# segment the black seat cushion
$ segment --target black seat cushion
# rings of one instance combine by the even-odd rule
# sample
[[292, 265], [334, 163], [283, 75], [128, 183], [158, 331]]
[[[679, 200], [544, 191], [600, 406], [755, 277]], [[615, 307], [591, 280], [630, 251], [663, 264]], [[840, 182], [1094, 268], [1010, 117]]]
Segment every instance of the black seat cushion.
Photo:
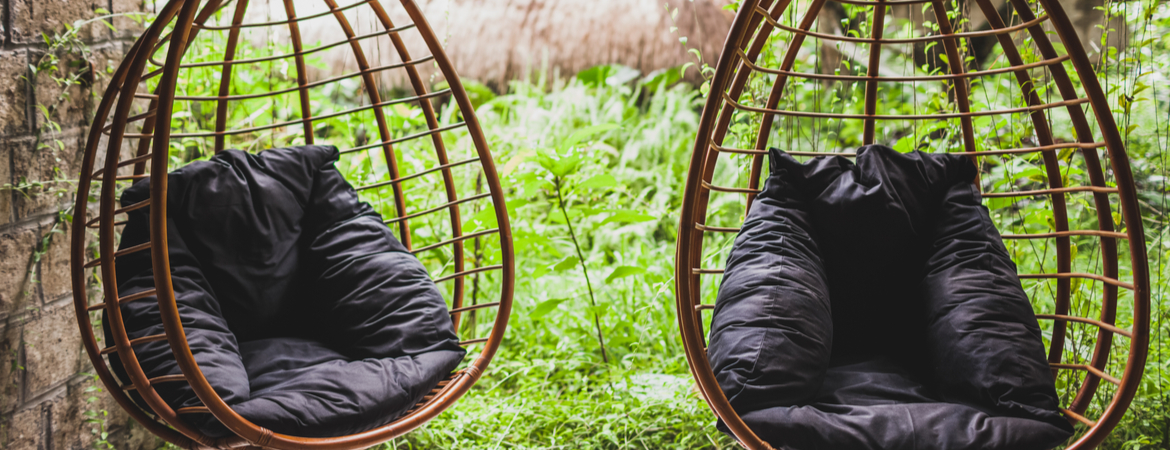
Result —
[[1067, 439], [1070, 433], [1060, 426], [1033, 419], [997, 414], [977, 405], [943, 401], [921, 380], [888, 357], [876, 356], [871, 358], [834, 361], [827, 372], [821, 389], [813, 401], [800, 405], [768, 408], [742, 413], [741, 418], [761, 438], [778, 448], [789, 450], [1006, 450], [1049, 449]]
[[[400, 244], [376, 212], [356, 195], [334, 166], [339, 154], [334, 147], [309, 146], [250, 153], [230, 150], [172, 172], [168, 179], [168, 240], [175, 297], [189, 345], [205, 376], [237, 414], [278, 433], [317, 437], [351, 434], [388, 423], [409, 409], [457, 366], [464, 356], [443, 299], [421, 263]], [[150, 254], [144, 250], [117, 258], [118, 285], [122, 296], [154, 288]], [[155, 297], [125, 303], [120, 310], [130, 339], [163, 333]], [[148, 378], [181, 373], [166, 342], [152, 342], [134, 346], [140, 363]], [[119, 248], [124, 249], [149, 241], [149, 207], [131, 212]], [[157, 383], [159, 395], [174, 408], [201, 405], [186, 382]], [[226, 436], [229, 431], [208, 414], [187, 416], [204, 434]], [[123, 206], [149, 199], [149, 180], [142, 180], [122, 193]], [[118, 358], [111, 359], [116, 374], [128, 381]]]
[[[973, 185], [975, 167], [966, 156], [918, 153], [902, 154], [883, 146], [861, 147], [856, 163], [842, 157], [818, 157], [803, 165], [777, 149], [772, 151], [773, 171], [731, 252], [713, 319], [709, 356], [718, 377], [727, 365], [723, 355], [775, 355], [739, 369], [745, 375], [720, 376], [721, 386], [748, 426], [773, 445], [789, 449], [1046, 448], [1067, 439], [1072, 430], [1057, 410], [1057, 399], [1030, 304]], [[810, 348], [795, 348], [797, 339], [718, 339], [722, 323], [741, 327], [753, 319], [765, 336], [820, 336]], [[813, 245], [791, 237], [797, 233], [766, 235], [753, 230], [789, 226], [794, 215], [803, 218], [800, 235], [812, 236]], [[737, 263], [745, 251], [761, 262], [780, 257], [791, 262], [770, 271]], [[823, 306], [811, 300], [821, 293], [828, 286], [831, 328], [823, 326]], [[766, 306], [780, 303], [791, 309], [781, 318], [764, 321]], [[802, 383], [750, 384], [756, 379], [784, 380], [781, 373]], [[735, 395], [755, 387], [750, 401], [735, 401]], [[782, 286], [753, 284], [746, 281], [766, 277]], [[965, 367], [987, 363], [978, 369], [958, 374]], [[816, 373], [824, 374], [820, 381], [807, 378]], [[975, 285], [977, 279], [989, 279], [987, 285]], [[814, 325], [824, 327], [815, 332], [804, 330]], [[783, 184], [796, 189], [774, 189]]]

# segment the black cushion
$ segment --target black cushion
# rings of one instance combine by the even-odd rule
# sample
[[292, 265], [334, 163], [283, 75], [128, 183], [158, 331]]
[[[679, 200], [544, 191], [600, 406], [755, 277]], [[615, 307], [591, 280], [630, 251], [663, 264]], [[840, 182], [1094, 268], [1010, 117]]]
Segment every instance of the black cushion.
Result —
[[1016, 269], [986, 208], [981, 204], [981, 194], [972, 182], [954, 184], [945, 193], [932, 234], [933, 244], [925, 268], [925, 276], [919, 285], [926, 318], [927, 354], [935, 387], [944, 400], [982, 405], [1001, 415], [1039, 420], [1070, 433], [1072, 429], [1058, 411], [1058, 400], [1051, 371], [1047, 362], [1041, 332], [1028, 298], [1020, 283]]
[[773, 406], [791, 405], [809, 400], [816, 394], [828, 366], [833, 337], [833, 326], [829, 300], [829, 291], [807, 203], [797, 191], [797, 180], [802, 172], [777, 168], [777, 158], [773, 157], [772, 175], [765, 182], [764, 191], [752, 205], [728, 258], [724, 277], [719, 289], [712, 321], [708, 357], [720, 385], [736, 409], [749, 410]]
[[[975, 167], [965, 155], [900, 153], [883, 146], [861, 147], [856, 163], [842, 157], [817, 157], [803, 165], [781, 151], [772, 151], [772, 172], [731, 252], [712, 323], [709, 357], [724, 390], [745, 422], [761, 437], [780, 449], [873, 449], [1048, 448], [1068, 438], [1072, 430], [1057, 410], [1057, 400], [1035, 319], [1012, 264], [974, 188]], [[760, 334], [787, 338], [727, 340], [726, 324], [749, 324], [768, 329]], [[772, 355], [736, 369], [744, 375], [730, 376], [726, 355]], [[823, 306], [814, 300], [828, 286], [831, 326], [824, 325]], [[745, 254], [758, 261], [790, 261], [769, 271], [766, 264], [742, 264]], [[796, 336], [818, 336], [811, 348], [797, 348]], [[779, 319], [763, 313], [778, 303], [789, 309]], [[758, 229], [784, 229], [787, 233], [759, 234]], [[783, 380], [787, 378], [801, 381], [760, 383], [754, 380]], [[751, 388], [753, 399], [736, 400]], [[756, 279], [772, 280], [773, 284], [750, 283]], [[811, 236], [812, 244], [793, 236]]]
[[[306, 146], [251, 154], [230, 150], [172, 172], [168, 179], [168, 240], [173, 283], [188, 342], [203, 373], [228, 404], [243, 417], [276, 432], [304, 436], [336, 436], [358, 432], [388, 423], [411, 407], [464, 358], [443, 298], [420, 262], [401, 245], [370, 206], [362, 202], [334, 166], [339, 154], [334, 147]], [[148, 251], [121, 256], [116, 266], [122, 296], [154, 287]], [[163, 333], [154, 297], [122, 305], [121, 311], [130, 338]], [[135, 346], [142, 368], [149, 377], [181, 373], [165, 341]], [[119, 248], [126, 248], [149, 240], [148, 208], [131, 212]], [[186, 383], [161, 383], [155, 387], [172, 408], [201, 404]], [[192, 423], [211, 436], [226, 436], [227, 430], [209, 415], [191, 415]], [[123, 192], [123, 206], [149, 198], [149, 182], [144, 179]], [[113, 358], [114, 371], [125, 380], [125, 369]]]
[[[931, 221], [942, 190], [962, 179], [971, 179], [975, 168], [961, 156], [918, 153], [902, 154], [887, 147], [875, 145], [859, 148], [856, 163], [844, 157], [821, 157], [802, 164], [786, 154], [779, 155], [777, 166], [791, 173], [799, 173], [798, 182], [811, 210], [812, 226], [818, 231], [833, 308], [833, 354], [840, 356], [885, 354], [908, 364], [916, 363], [922, 338], [920, 323], [910, 324], [906, 321], [919, 316], [917, 283], [929, 244]], [[912, 326], [892, 326], [896, 323]]]
[[821, 389], [812, 402], [802, 405], [768, 408], [742, 413], [741, 418], [761, 438], [778, 448], [789, 450], [1008, 450], [1049, 449], [1067, 439], [1070, 433], [1061, 428], [1042, 421], [996, 414], [976, 405], [943, 401], [924, 383], [900, 364], [884, 356], [835, 361], [828, 371]]

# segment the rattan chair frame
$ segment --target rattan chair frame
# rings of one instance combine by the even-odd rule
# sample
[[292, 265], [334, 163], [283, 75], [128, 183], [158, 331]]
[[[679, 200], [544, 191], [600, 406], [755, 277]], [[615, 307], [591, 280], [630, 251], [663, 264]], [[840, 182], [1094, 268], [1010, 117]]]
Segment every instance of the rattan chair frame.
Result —
[[[1085, 378], [1073, 400], [1061, 409], [1068, 418], [1089, 428], [1068, 449], [1089, 449], [1098, 446], [1118, 423], [1138, 391], [1148, 350], [1150, 312], [1148, 263], [1137, 193], [1123, 141], [1090, 61], [1059, 0], [1038, 0], [1046, 13], [1037, 17], [1025, 0], [1010, 0], [1022, 23], [1008, 27], [989, 0], [974, 1], [990, 22], [991, 30], [965, 34], [996, 37], [1011, 67], [968, 73], [955, 43], [963, 34], [952, 30], [942, 0], [876, 1], [830, 0], [871, 7], [872, 35], [868, 38], [846, 38], [809, 31], [827, 0], [812, 0], [795, 28], [777, 22], [793, 0], [745, 0], [735, 18], [718, 61], [695, 142], [685, 186], [676, 251], [676, 308], [687, 359], [702, 396], [744, 447], [751, 449], [770, 449], [735, 412], [719, 385], [707, 358], [702, 312], [715, 309], [700, 297], [701, 276], [724, 271], [701, 266], [705, 233], [737, 233], [740, 228], [706, 226], [707, 209], [712, 192], [745, 194], [748, 208], [757, 193], [772, 120], [777, 116], [822, 117], [864, 121], [864, 144], [874, 144], [876, 121], [957, 118], [960, 122], [964, 153], [976, 159], [982, 156], [1041, 153], [1050, 188], [1028, 191], [983, 193], [984, 198], [1050, 196], [1056, 231], [1042, 234], [1004, 234], [1003, 239], [1054, 239], [1057, 248], [1055, 273], [1021, 274], [1021, 278], [1056, 278], [1055, 313], [1037, 315], [1037, 319], [1054, 321], [1048, 359], [1054, 374], [1060, 370], [1085, 371]], [[859, 81], [866, 84], [864, 114], [849, 115], [775, 109], [788, 78]], [[948, 81], [958, 113], [928, 116], [877, 115], [877, 83], [917, 81]], [[871, 46], [866, 76], [799, 73], [792, 70], [797, 51], [807, 36], [859, 42]], [[927, 76], [879, 77], [881, 45], [937, 41], [948, 57], [949, 74]], [[1028, 113], [1040, 143], [1037, 147], [977, 151], [971, 118], [982, 114]], [[1010, 110], [971, 112], [967, 83], [974, 77], [1013, 72], [1028, 106]], [[882, 34], [886, 6], [930, 3], [941, 29], [936, 35], [910, 39], [883, 39]], [[1098, 330], [1090, 364], [1061, 363], [1069, 322], [1095, 326]], [[1074, 277], [1103, 283], [1099, 318], [1070, 316], [1070, 282]], [[726, 148], [722, 145], [735, 110], [759, 112], [763, 117], [753, 149]], [[711, 183], [720, 154], [752, 154], [748, 187], [717, 186]], [[1072, 273], [1069, 245], [1071, 236], [1100, 237], [1101, 273]], [[1069, 230], [1065, 194], [1090, 191], [1097, 211], [1097, 230]], [[1092, 186], [1063, 187], [1056, 152], [1063, 149], [1079, 149]], [[765, 72], [775, 77], [765, 108], [755, 108], [737, 103], [752, 72]], [[792, 34], [779, 69], [763, 68], [756, 64], [768, 36], [778, 28]], [[1056, 143], [1045, 116], [1047, 109], [1066, 108], [1079, 142]], [[1030, 68], [1047, 67], [1062, 101], [1045, 104], [1031, 88]], [[1104, 372], [1115, 334], [1128, 341], [1129, 354], [1120, 377]], [[1100, 417], [1092, 419], [1083, 416], [1103, 380], [1118, 387]], [[1133, 325], [1128, 331], [1115, 325], [1118, 289], [1132, 290]], [[1036, 63], [1025, 64], [1009, 32], [1026, 31], [1043, 59]], [[1118, 280], [1118, 239], [1128, 241], [1132, 282]], [[1106, 150], [1116, 186], [1107, 186], [1098, 152]], [[1059, 55], [1041, 24], [1048, 22], [1063, 43], [1067, 54]], [[1064, 67], [1067, 61], [1082, 81], [1085, 97], [1079, 97]], [[1111, 205], [1117, 205], [1126, 224], [1125, 232], [1115, 231]], [[1101, 140], [1097, 141], [1081, 104], [1091, 105]], [[827, 155], [815, 152], [789, 152], [799, 156]], [[853, 158], [854, 153], [833, 153]]]
[[[515, 279], [512, 237], [502, 188], [487, 142], [462, 83], [418, 6], [411, 0], [399, 0], [413, 24], [396, 27], [380, 0], [361, 0], [341, 8], [334, 0], [324, 0], [330, 11], [298, 19], [291, 0], [282, 0], [288, 20], [253, 24], [242, 23], [250, 0], [236, 0], [231, 26], [217, 27], [205, 25], [215, 13], [232, 5], [232, 0], [172, 0], [160, 9], [157, 19], [135, 43], [114, 74], [98, 107], [85, 149], [72, 229], [71, 265], [76, 313], [84, 347], [100, 380], [119, 405], [150, 432], [182, 448], [356, 449], [372, 446], [414, 430], [454, 404], [483, 374], [502, 342], [511, 310]], [[483, 345], [476, 358], [444, 380], [407, 413], [385, 426], [353, 435], [327, 438], [308, 438], [278, 434], [258, 426], [238, 415], [216, 394], [211, 381], [204, 376], [189, 349], [174, 297], [167, 244], [167, 176], [150, 177], [151, 199], [118, 208], [115, 184], [157, 174], [168, 174], [168, 146], [170, 139], [185, 136], [170, 131], [173, 104], [177, 100], [217, 101], [217, 113], [215, 151], [223, 151], [229, 131], [226, 121], [227, 102], [251, 97], [228, 95], [233, 65], [244, 63], [234, 58], [241, 28], [288, 25], [297, 73], [298, 92], [306, 144], [313, 144], [312, 122], [327, 116], [313, 116], [309, 103], [309, 87], [361, 76], [370, 105], [328, 116], [373, 109], [381, 139], [373, 145], [343, 151], [381, 148], [391, 180], [357, 189], [391, 186], [398, 217], [386, 220], [388, 226], [397, 226], [401, 242], [415, 254], [450, 246], [453, 254], [453, 273], [434, 279], [435, 283], [454, 282], [450, 313], [457, 330], [462, 314], [491, 307], [497, 310], [489, 336], [463, 340], [460, 346]], [[299, 21], [332, 15], [344, 31], [361, 71], [311, 83], [307, 79]], [[188, 43], [203, 29], [229, 30], [218, 96], [203, 98], [176, 97], [176, 81]], [[388, 36], [402, 63], [371, 68], [343, 11], [368, 4], [385, 31], [372, 34]], [[150, 250], [156, 288], [120, 297], [115, 276], [115, 261], [121, 255]], [[158, 298], [165, 334], [130, 340], [122, 321], [120, 304], [153, 297]], [[441, 174], [446, 204], [409, 214], [401, 183], [432, 173]], [[164, 340], [168, 342], [183, 373], [148, 379], [138, 362], [133, 345]], [[435, 150], [436, 167], [402, 177], [396, 164], [394, 144], [429, 137]], [[429, 131], [392, 139], [382, 106], [415, 101], [422, 109]], [[442, 211], [450, 213], [451, 238], [415, 249], [408, 219]], [[124, 224], [116, 215], [150, 206], [150, 242], [116, 251], [117, 227]], [[464, 305], [465, 277], [489, 271], [500, 271], [500, 296], [497, 301]], [[469, 234], [463, 232], [459, 206], [463, 203], [490, 198], [498, 227]], [[465, 268], [464, 242], [491, 234], [499, 235], [500, 264]], [[382, 101], [373, 74], [390, 69], [404, 69], [415, 97]], [[173, 410], [153, 389], [154, 384], [187, 381], [204, 406]], [[452, 168], [470, 164], [480, 165], [487, 193], [459, 199], [454, 185]], [[465, 128], [476, 150], [475, 158], [450, 162], [440, 133], [456, 128]], [[211, 413], [236, 436], [213, 439], [192, 428], [181, 416], [193, 413]], [[448, 95], [462, 115], [463, 122], [440, 128], [432, 99]], [[433, 60], [450, 88], [429, 94], [415, 65]], [[413, 60], [399, 33], [408, 28], [416, 28], [431, 55]], [[114, 343], [100, 349], [89, 313], [104, 310]], [[102, 303], [90, 305], [87, 274], [94, 267], [103, 278]], [[102, 356], [118, 357], [130, 377], [130, 384], [120, 385]], [[86, 260], [87, 230], [97, 229], [100, 258]], [[142, 74], [164, 42], [170, 44], [160, 69]], [[127, 139], [139, 139], [136, 155], [123, 159], [120, 150]], [[161, 77], [155, 93], [138, 93], [143, 79]], [[136, 98], [151, 101], [146, 113], [132, 116], [130, 112]], [[100, 188], [96, 217], [89, 219], [91, 188]], [[150, 410], [139, 407], [126, 393], [136, 390]], [[127, 133], [128, 124], [141, 121], [141, 133]], [[104, 145], [105, 162], [95, 172]], [[169, 35], [161, 36], [168, 24], [174, 24]], [[118, 175], [132, 167], [132, 174]]]

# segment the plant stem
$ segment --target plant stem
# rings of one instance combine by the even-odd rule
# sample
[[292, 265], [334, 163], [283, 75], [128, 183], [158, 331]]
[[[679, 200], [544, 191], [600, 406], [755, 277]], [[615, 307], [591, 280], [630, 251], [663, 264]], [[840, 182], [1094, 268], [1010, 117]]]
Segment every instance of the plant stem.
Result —
[[585, 278], [589, 295], [591, 305], [593, 309], [593, 318], [602, 355], [603, 361], [607, 366], [609, 362], [603, 334], [597, 310], [597, 304], [582, 250], [574, 231], [571, 221], [567, 212], [561, 190], [561, 181], [559, 177], [554, 176], [554, 185], [559, 208], [564, 215], [570, 236], [579, 259], [579, 263]]

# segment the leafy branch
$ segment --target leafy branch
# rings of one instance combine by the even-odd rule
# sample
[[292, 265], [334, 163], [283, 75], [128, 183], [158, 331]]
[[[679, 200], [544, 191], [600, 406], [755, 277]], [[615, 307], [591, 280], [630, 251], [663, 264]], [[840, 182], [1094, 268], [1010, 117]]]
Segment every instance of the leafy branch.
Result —
[[592, 317], [603, 362], [610, 363], [605, 343], [604, 333], [600, 323], [601, 310], [598, 305], [583, 250], [572, 223], [564, 195], [568, 175], [576, 172], [582, 163], [583, 159], [577, 146], [589, 137], [617, 128], [616, 124], [602, 124], [577, 130], [555, 148], [547, 149], [538, 155], [540, 165], [552, 176], [554, 195], [556, 206], [564, 216], [569, 236], [573, 244], [579, 266], [584, 276], [589, 296]]
[[564, 216], [570, 237], [574, 246], [586, 283], [593, 315], [593, 319], [602, 356], [603, 362], [609, 363], [608, 353], [606, 349], [604, 337], [600, 323], [597, 303], [582, 249], [572, 225], [572, 222], [565, 207], [565, 201], [562, 192], [562, 181], [561, 177], [554, 175], [553, 179], [557, 202], [558, 207]]

